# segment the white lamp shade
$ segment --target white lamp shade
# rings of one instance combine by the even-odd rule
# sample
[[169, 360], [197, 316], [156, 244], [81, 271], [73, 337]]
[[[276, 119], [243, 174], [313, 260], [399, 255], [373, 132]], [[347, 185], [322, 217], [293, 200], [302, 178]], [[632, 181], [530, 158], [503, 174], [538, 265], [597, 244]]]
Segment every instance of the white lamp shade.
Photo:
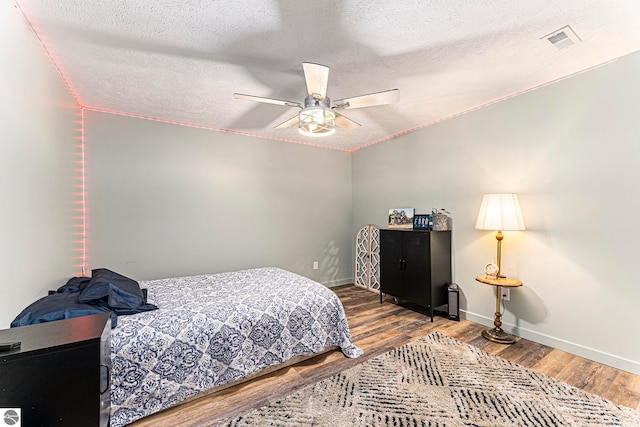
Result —
[[510, 230], [525, 230], [525, 227], [518, 199], [516, 194], [485, 194], [483, 198], [475, 227], [476, 229], [501, 231]]

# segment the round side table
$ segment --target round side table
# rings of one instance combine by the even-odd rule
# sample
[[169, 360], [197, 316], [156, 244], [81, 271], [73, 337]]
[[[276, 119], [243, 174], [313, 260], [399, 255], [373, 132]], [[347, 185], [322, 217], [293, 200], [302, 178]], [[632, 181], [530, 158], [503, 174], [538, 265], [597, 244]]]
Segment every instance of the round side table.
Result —
[[518, 287], [522, 286], [522, 282], [516, 279], [504, 277], [498, 278], [494, 278], [490, 276], [482, 275], [476, 277], [476, 281], [496, 287], [496, 308], [494, 324], [494, 328], [483, 330], [482, 334], [485, 339], [496, 342], [506, 344], [511, 344], [515, 342], [516, 338], [514, 335], [507, 333], [500, 328], [502, 326], [500, 309], [501, 291], [501, 287]]

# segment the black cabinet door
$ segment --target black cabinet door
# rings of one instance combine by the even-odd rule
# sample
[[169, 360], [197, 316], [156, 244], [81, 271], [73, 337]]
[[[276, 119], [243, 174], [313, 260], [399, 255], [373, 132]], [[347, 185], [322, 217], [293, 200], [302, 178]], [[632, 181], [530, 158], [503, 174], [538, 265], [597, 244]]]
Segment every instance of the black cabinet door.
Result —
[[381, 230], [380, 235], [380, 280], [382, 293], [392, 295], [398, 297], [402, 297], [403, 267], [404, 260], [403, 255], [403, 239], [401, 233], [390, 232], [387, 230]]
[[431, 306], [431, 285], [430, 281], [431, 277], [430, 252], [430, 233], [418, 232], [420, 233], [406, 232], [401, 234], [404, 236], [403, 243], [404, 266], [403, 277], [403, 293], [402, 297], [417, 304], [425, 306]]

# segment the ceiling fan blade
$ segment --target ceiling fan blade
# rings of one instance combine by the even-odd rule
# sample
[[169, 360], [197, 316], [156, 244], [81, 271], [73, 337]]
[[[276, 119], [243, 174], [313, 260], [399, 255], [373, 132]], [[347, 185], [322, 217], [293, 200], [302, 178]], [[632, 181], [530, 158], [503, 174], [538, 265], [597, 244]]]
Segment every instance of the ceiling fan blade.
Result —
[[302, 108], [301, 104], [297, 102], [282, 100], [271, 98], [261, 97], [249, 95], [234, 93], [234, 98], [257, 102], [266, 103], [285, 106]]
[[355, 97], [338, 100], [334, 102], [334, 108], [348, 109], [351, 108], [358, 108], [389, 104], [399, 101], [399, 89], [392, 89], [394, 90], [389, 90]]
[[361, 126], [360, 124], [334, 111], [336, 115], [335, 120], [335, 124], [341, 128], [345, 130], [352, 130], [357, 128]]
[[319, 64], [307, 62], [303, 62], [303, 68], [308, 94], [312, 98], [324, 99], [326, 96], [328, 81], [329, 67]]
[[279, 129], [280, 129], [289, 127], [299, 122], [299, 116], [297, 115], [293, 117], [292, 117], [281, 123], [274, 128]]

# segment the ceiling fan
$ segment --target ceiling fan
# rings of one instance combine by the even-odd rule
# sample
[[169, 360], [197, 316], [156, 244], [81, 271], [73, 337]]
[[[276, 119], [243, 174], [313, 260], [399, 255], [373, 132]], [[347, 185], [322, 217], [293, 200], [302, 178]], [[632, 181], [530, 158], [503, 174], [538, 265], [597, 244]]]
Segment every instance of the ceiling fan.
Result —
[[337, 109], [350, 109], [390, 104], [399, 100], [399, 90], [395, 89], [348, 98], [336, 100], [331, 108], [330, 99], [326, 96], [328, 83], [329, 67], [315, 63], [303, 62], [303, 69], [308, 95], [305, 99], [303, 104], [296, 102], [256, 96], [234, 93], [235, 98], [290, 107], [296, 107], [301, 109], [299, 114], [276, 126], [276, 129], [286, 128], [298, 123], [299, 132], [304, 135], [311, 136], [327, 136], [334, 133], [336, 125], [343, 129], [348, 130], [358, 128], [360, 124], [336, 112]]

